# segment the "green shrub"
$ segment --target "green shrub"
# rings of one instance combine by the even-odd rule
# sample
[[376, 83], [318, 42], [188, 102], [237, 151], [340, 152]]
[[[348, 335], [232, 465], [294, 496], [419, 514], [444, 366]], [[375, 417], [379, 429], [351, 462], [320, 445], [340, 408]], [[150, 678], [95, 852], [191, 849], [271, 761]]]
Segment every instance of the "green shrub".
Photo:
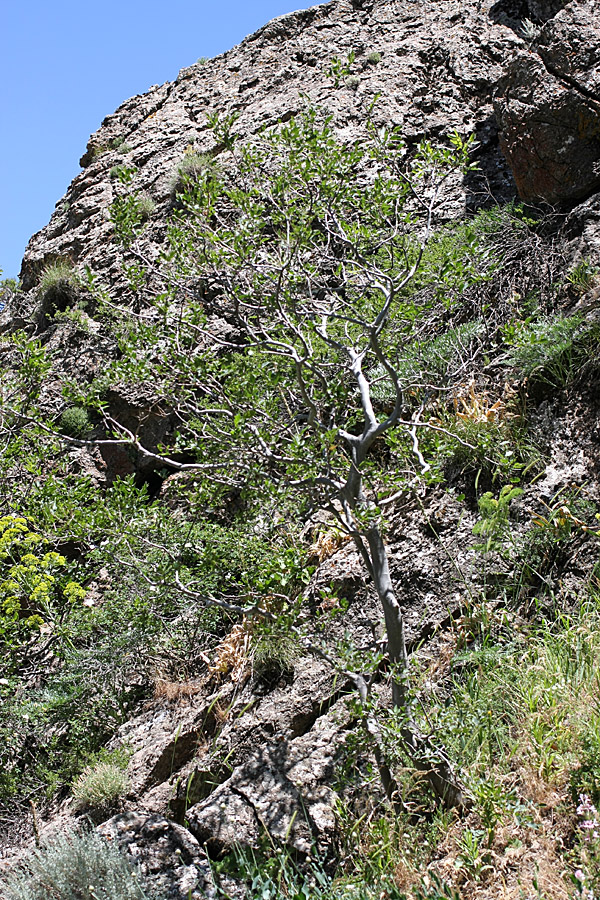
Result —
[[140, 232], [143, 224], [148, 220], [155, 208], [154, 201], [146, 194], [133, 193], [126, 196], [116, 197], [110, 208], [110, 217], [114, 227], [117, 242], [126, 248], [131, 245]]
[[517, 371], [520, 376], [536, 383], [557, 388], [565, 388], [574, 381], [581, 367], [586, 363], [597, 357], [598, 328], [586, 326], [580, 316], [565, 317], [558, 315], [552, 318], [544, 318], [531, 323], [520, 323], [511, 325], [509, 340], [513, 347], [509, 355], [509, 362]]
[[38, 288], [45, 305], [49, 305], [52, 310], [62, 309], [75, 299], [77, 293], [81, 287], [81, 282], [70, 260], [64, 258], [60, 258], [45, 267], [40, 278]]
[[61, 836], [50, 845], [34, 852], [0, 884], [0, 893], [5, 900], [148, 900], [154, 895], [148, 883], [139, 872], [132, 869], [127, 860], [115, 846], [110, 844], [95, 831]]
[[129, 184], [133, 179], [137, 171], [136, 166], [129, 166], [122, 164], [117, 164], [110, 169], [109, 175], [111, 179], [119, 181], [124, 184]]
[[183, 192], [190, 183], [197, 182], [205, 173], [215, 171], [215, 164], [212, 155], [208, 153], [189, 152], [183, 157], [171, 179], [170, 184], [170, 190], [171, 196], [175, 199], [177, 195]]
[[121, 798], [127, 793], [129, 781], [126, 772], [119, 766], [110, 762], [98, 762], [85, 768], [72, 785], [72, 794], [78, 806], [104, 807], [109, 806]]
[[59, 430], [64, 434], [74, 437], [80, 437], [90, 431], [91, 425], [87, 411], [80, 407], [71, 407], [63, 412], [60, 418], [59, 425]]
[[371, 64], [375, 65], [380, 62], [382, 58], [382, 54], [376, 51], [368, 54], [367, 61]]

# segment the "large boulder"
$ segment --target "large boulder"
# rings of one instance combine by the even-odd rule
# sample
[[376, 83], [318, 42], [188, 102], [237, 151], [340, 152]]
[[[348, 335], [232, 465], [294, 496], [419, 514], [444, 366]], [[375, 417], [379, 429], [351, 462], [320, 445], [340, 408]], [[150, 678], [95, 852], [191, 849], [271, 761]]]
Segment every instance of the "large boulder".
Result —
[[156, 894], [165, 900], [211, 900], [216, 896], [210, 864], [204, 851], [187, 829], [159, 815], [149, 815], [143, 812], [130, 812], [115, 816], [99, 826], [98, 831], [108, 839], [116, 844], [126, 856], [136, 863], [156, 889]]
[[595, 3], [585, 0], [568, 5], [543, 27], [536, 44], [537, 53], [530, 50], [517, 53], [499, 84], [495, 108], [500, 130], [500, 145], [512, 169], [520, 197], [526, 201], [542, 201], [555, 205], [571, 204], [584, 198], [600, 188], [600, 44]]

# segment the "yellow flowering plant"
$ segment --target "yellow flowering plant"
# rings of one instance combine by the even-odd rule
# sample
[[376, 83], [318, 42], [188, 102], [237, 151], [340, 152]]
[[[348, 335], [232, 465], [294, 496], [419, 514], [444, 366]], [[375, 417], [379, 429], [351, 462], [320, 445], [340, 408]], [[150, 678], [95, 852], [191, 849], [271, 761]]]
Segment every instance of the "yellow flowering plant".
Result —
[[0, 636], [10, 644], [30, 639], [36, 632], [44, 634], [53, 632], [63, 621], [69, 609], [83, 601], [86, 591], [79, 583], [70, 579], [66, 557], [55, 551], [47, 549], [48, 541], [30, 528], [30, 524], [24, 516], [6, 515], [0, 518]]

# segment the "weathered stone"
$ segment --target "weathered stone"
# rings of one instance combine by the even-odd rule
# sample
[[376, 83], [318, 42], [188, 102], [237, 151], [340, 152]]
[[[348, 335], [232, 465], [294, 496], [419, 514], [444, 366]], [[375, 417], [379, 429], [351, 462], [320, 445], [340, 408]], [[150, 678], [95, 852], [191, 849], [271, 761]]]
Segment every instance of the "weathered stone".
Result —
[[141, 812], [131, 812], [115, 816], [97, 828], [99, 832], [113, 842], [140, 867], [142, 873], [149, 878], [158, 896], [167, 900], [208, 900], [215, 897], [215, 890], [209, 861], [198, 843], [187, 829], [158, 815], [151, 815]]
[[[122, 283], [119, 248], [111, 242], [108, 209], [121, 186], [109, 177], [110, 169], [121, 162], [138, 167], [134, 187], [149, 194], [158, 204], [145, 236], [150, 259], [169, 205], [171, 178], [187, 147], [201, 151], [216, 150], [207, 117], [218, 110], [222, 115], [237, 112], [236, 133], [250, 136], [264, 126], [287, 120], [302, 108], [301, 93], [333, 115], [338, 130], [351, 141], [371, 102], [379, 95], [374, 114], [377, 122], [400, 126], [411, 143], [425, 136], [441, 138], [456, 129], [464, 135], [475, 131], [482, 142], [481, 163], [495, 196], [510, 198], [514, 186], [498, 151], [492, 116], [491, 91], [502, 74], [504, 61], [524, 43], [512, 30], [492, 21], [487, 14], [492, 0], [460, 2], [453, 0], [424, 4], [416, 0], [352, 3], [347, 0], [334, 1], [275, 19], [227, 53], [181, 70], [175, 81], [126, 101], [94, 134], [81, 161], [84, 167], [58, 205], [49, 225], [30, 240], [21, 275], [26, 289], [32, 288], [47, 258], [67, 255], [79, 266], [89, 264], [115, 292]], [[336, 87], [328, 73], [334, 56], [345, 60], [352, 51], [356, 58], [352, 66], [353, 88], [342, 82]], [[461, 213], [465, 195], [483, 189], [483, 183], [465, 182], [463, 197], [447, 206], [446, 215]]]
[[531, 19], [537, 22], [545, 22], [555, 16], [566, 4], [569, 0], [527, 0], [527, 4]]
[[528, 201], [544, 201], [551, 204], [573, 203], [600, 189], [600, 36], [598, 31], [596, 3], [583, 0], [570, 4], [543, 28], [537, 45], [538, 55], [530, 51], [518, 53], [509, 65], [506, 76], [500, 80], [495, 108], [500, 130], [500, 144], [512, 170], [521, 199]]
[[273, 839], [288, 843], [301, 853], [309, 854], [314, 845], [323, 848], [332, 841], [336, 828], [335, 808], [338, 798], [330, 786], [336, 760], [343, 745], [348, 715], [342, 700], [328, 714], [319, 719], [309, 732], [291, 741], [282, 740], [267, 742], [233, 771], [232, 775], [203, 801], [188, 810], [186, 818], [190, 829], [200, 841], [217, 851], [229, 850], [236, 844], [256, 845], [266, 832]]

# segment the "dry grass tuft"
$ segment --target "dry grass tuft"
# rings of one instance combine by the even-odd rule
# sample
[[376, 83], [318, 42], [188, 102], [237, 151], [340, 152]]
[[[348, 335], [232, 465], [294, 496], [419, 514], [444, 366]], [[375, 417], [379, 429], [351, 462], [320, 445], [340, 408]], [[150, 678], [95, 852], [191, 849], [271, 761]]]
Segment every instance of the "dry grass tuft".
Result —
[[462, 420], [478, 424], [496, 424], [515, 417], [515, 413], [510, 408], [515, 393], [509, 385], [505, 385], [503, 397], [492, 403], [486, 391], [477, 394], [475, 387], [475, 383], [472, 379], [467, 386], [454, 398], [454, 407], [457, 417]]
[[331, 530], [319, 533], [315, 541], [309, 549], [309, 557], [321, 563], [332, 556], [338, 549], [350, 540], [350, 536], [345, 534], [338, 529], [329, 529]]
[[232, 681], [238, 682], [250, 674], [251, 664], [249, 656], [250, 644], [250, 631], [249, 624], [245, 618], [241, 623], [234, 626], [231, 631], [220, 643], [217, 647], [213, 663], [209, 667], [210, 674], [219, 678], [229, 674]]
[[154, 699], [178, 703], [187, 700], [196, 695], [200, 692], [201, 687], [198, 683], [182, 682], [165, 680], [161, 679], [156, 681], [154, 688]]

